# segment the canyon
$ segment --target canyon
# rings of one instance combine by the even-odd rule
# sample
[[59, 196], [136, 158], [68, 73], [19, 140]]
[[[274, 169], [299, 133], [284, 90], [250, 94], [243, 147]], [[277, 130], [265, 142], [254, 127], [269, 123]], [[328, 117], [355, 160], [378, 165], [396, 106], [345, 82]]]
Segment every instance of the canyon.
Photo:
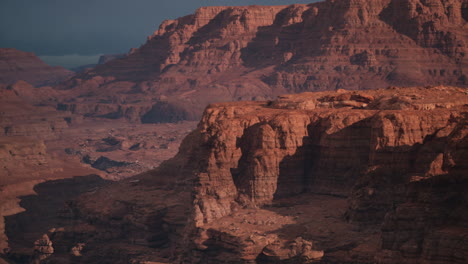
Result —
[[[4, 217], [11, 215], [20, 215], [32, 209], [22, 204], [24, 197], [35, 196], [39, 193], [36, 188], [42, 184], [64, 190], [60, 191], [54, 190], [48, 201], [55, 200], [51, 207], [90, 189], [95, 184], [118, 180], [152, 169], [164, 160], [174, 156], [182, 139], [196, 124], [192, 122], [180, 122], [176, 124], [134, 124], [95, 118], [91, 119], [64, 111], [60, 111], [41, 102], [53, 101], [56, 91], [50, 87], [37, 88], [23, 81], [19, 81], [10, 85], [0, 85], [0, 244], [1, 252], [15, 241], [15, 236], [9, 236], [5, 229]], [[43, 210], [53, 216], [55, 212]], [[27, 219], [34, 223], [38, 219]], [[56, 184], [49, 185], [50, 181], [55, 181]], [[71, 196], [67, 195], [68, 187], [70, 191]], [[38, 211], [38, 215], [44, 212]]]
[[432, 264], [468, 262], [468, 163], [468, 83], [467, 78], [468, 0], [328, 0], [306, 5], [229, 7], [204, 7], [187, 16], [163, 22], [142, 46], [127, 53], [105, 56], [98, 65], [74, 74], [64, 68], [47, 66], [33, 54], [10, 49], [0, 48], [0, 263], [131, 263], [136, 264], [181, 263], [328, 263]]
[[[271, 101], [218, 103], [208, 106], [197, 128], [184, 139], [177, 154], [156, 168], [133, 177], [95, 188], [60, 207], [58, 224], [42, 230], [55, 250], [53, 254], [35, 252], [52, 263], [339, 263], [465, 263], [467, 259], [467, 180], [468, 134], [467, 123], [468, 95], [465, 89], [446, 86], [390, 88], [384, 90], [320, 92], [285, 95]], [[24, 242], [16, 241], [9, 254], [12, 259], [24, 259]], [[15, 215], [7, 218], [7, 223], [28, 222]], [[10, 228], [10, 233], [19, 236], [21, 229]]]

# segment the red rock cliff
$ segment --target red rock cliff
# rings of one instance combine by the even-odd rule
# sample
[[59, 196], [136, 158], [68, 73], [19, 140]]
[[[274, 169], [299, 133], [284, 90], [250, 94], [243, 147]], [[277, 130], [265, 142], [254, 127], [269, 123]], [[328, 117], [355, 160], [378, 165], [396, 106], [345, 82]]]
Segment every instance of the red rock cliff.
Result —
[[[206, 109], [198, 128], [184, 140], [177, 155], [155, 170], [121, 182], [83, 197], [72, 207], [81, 218], [113, 235], [110, 243], [131, 243], [151, 247], [165, 245], [174, 250], [173, 261], [196, 263], [218, 263], [224, 261], [269, 263], [277, 261], [308, 261], [319, 258], [330, 263], [357, 261], [361, 263], [462, 263], [466, 262], [467, 205], [465, 192], [467, 169], [466, 121], [468, 97], [464, 89], [444, 86], [433, 87], [399, 88], [362, 92], [349, 91], [310, 93], [282, 96], [278, 100], [262, 102], [240, 102], [213, 104]], [[103, 249], [98, 242], [105, 238], [93, 231], [95, 237], [90, 248], [91, 256]]]
[[[61, 88], [75, 88], [75, 94], [98, 96], [102, 100], [120, 104], [124, 110], [111, 110], [126, 116], [126, 109], [136, 101], [148, 103], [146, 108], [140, 108], [140, 117], [146, 113], [145, 122], [153, 122], [182, 119], [197, 119], [206, 104], [219, 101], [260, 100], [286, 93], [344, 89], [369, 89], [384, 88], [390, 85], [429, 85], [446, 84], [467, 86], [467, 72], [467, 2], [442, 0], [425, 1], [413, 0], [344, 0], [319, 2], [307, 5], [228, 7], [209, 7], [201, 8], [191, 15], [174, 20], [165, 21], [143, 46], [134, 50], [124, 58], [101, 65], [65, 84]], [[96, 104], [96, 99], [85, 96], [72, 104]], [[160, 103], [172, 105], [172, 109], [160, 110]], [[172, 118], [161, 118], [156, 112]], [[105, 114], [104, 110], [94, 114]]]

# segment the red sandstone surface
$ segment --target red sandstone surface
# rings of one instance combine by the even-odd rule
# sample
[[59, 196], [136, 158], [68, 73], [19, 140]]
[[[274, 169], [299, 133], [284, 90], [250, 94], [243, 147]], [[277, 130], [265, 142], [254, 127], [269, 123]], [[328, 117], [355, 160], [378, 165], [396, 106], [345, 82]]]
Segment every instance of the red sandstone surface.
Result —
[[[84, 118], [66, 111], [60, 111], [48, 106], [39, 106], [38, 102], [53, 101], [58, 92], [48, 87], [36, 88], [26, 82], [20, 81], [14, 84], [0, 86], [0, 246], [2, 250], [8, 247], [7, 238], [4, 233], [5, 223], [3, 218], [11, 215], [24, 214], [25, 210], [35, 210], [20, 204], [20, 197], [37, 194], [36, 185], [49, 181], [93, 174], [101, 175], [104, 179], [119, 180], [153, 168], [163, 161], [175, 155], [182, 138], [196, 126], [194, 122], [182, 122], [175, 124], [132, 124], [125, 122]], [[74, 195], [97, 187], [88, 185], [101, 183], [102, 180], [91, 178], [76, 179], [76, 190], [69, 192]], [[50, 199], [61, 203], [74, 196], [63, 196], [59, 193]], [[38, 220], [32, 218], [24, 221], [34, 223]], [[14, 241], [14, 236], [8, 239]], [[56, 214], [52, 211], [51, 216]]]
[[[257, 263], [402, 263], [464, 263], [468, 260], [467, 221], [468, 154], [467, 127], [468, 97], [466, 89], [444, 86], [431, 87], [389, 88], [384, 90], [323, 92], [280, 96], [277, 100], [258, 102], [236, 102], [212, 104], [206, 110], [197, 128], [184, 139], [177, 155], [153, 170], [91, 191], [60, 210], [60, 219], [51, 230], [44, 230], [54, 245], [54, 254], [45, 256], [49, 261], [95, 263], [104, 260], [114, 263]], [[18, 259], [27, 254], [25, 241], [15, 240], [10, 257]], [[15, 228], [11, 233], [26, 238], [28, 233]], [[83, 246], [78, 256], [70, 253], [69, 248]], [[37, 240], [42, 235], [35, 229]]]
[[370, 89], [385, 88], [390, 85], [402, 86], [447, 84], [467, 87], [468, 2], [464, 0], [433, 0], [429, 1], [411, 0], [347, 0], [333, 1], [329, 0], [307, 5], [228, 7], [206, 7], [198, 9], [195, 13], [178, 19], [165, 21], [141, 47], [133, 50], [124, 58], [116, 59], [77, 76], [61, 85], [60, 89], [69, 89], [70, 95], [61, 99], [62, 107], [77, 113], [141, 121], [146, 123], [174, 121], [183, 119], [198, 120], [207, 103], [226, 101], [272, 99], [283, 93], [345, 89]]
[[[307, 5], [230, 7], [205, 7], [188, 16], [164, 22], [141, 48], [78, 75], [55, 87], [33, 87], [54, 83], [68, 76], [69, 71], [45, 65], [33, 55], [9, 49], [0, 49], [0, 81], [11, 85], [0, 86], [0, 216], [0, 248], [10, 247], [2, 256], [15, 263], [263, 263], [464, 263], [468, 262], [467, 131], [467, 38], [468, 2], [451, 0], [351, 0], [329, 1]], [[181, 120], [196, 120], [209, 102], [247, 100], [257, 101], [210, 104], [196, 130], [189, 133], [196, 123]], [[98, 174], [106, 179], [119, 180], [140, 173], [134, 177], [112, 184], [93, 174]], [[158, 166], [161, 162], [174, 155], [183, 137], [187, 134], [176, 156]], [[388, 89], [362, 92], [350, 90], [384, 88]], [[410, 85], [415, 87], [397, 89], [394, 85]], [[171, 124], [140, 124], [161, 122], [175, 122]], [[336, 92], [299, 93], [325, 90]]]

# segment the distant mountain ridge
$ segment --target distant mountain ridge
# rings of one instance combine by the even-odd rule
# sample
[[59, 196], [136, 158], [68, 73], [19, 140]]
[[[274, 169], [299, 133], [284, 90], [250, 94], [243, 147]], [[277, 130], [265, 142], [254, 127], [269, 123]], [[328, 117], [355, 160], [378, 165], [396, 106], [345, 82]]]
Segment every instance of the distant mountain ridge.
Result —
[[49, 85], [53, 85], [58, 83], [73, 75], [73, 72], [61, 67], [56, 67], [50, 66], [43, 62], [42, 60], [32, 53], [18, 50], [11, 48], [0, 48], [0, 83], [7, 84], [12, 84], [21, 80], [32, 84], [36, 86]]
[[60, 89], [70, 89], [70, 96], [62, 101], [70, 107], [87, 115], [121, 117], [139, 121], [145, 115], [144, 122], [162, 122], [186, 119], [197, 119], [207, 104], [220, 101], [257, 100], [271, 99], [283, 93], [345, 89], [373, 89], [394, 86], [436, 85], [441, 84], [468, 87], [468, 61], [467, 57], [468, 33], [468, 0], [433, 0], [429, 1], [411, 0], [351, 0], [333, 1], [329, 0], [307, 5], [227, 7], [206, 7], [198, 9], [195, 13], [178, 19], [165, 21], [142, 47], [132, 50], [125, 58], [116, 59], [77, 76], [59, 86]]

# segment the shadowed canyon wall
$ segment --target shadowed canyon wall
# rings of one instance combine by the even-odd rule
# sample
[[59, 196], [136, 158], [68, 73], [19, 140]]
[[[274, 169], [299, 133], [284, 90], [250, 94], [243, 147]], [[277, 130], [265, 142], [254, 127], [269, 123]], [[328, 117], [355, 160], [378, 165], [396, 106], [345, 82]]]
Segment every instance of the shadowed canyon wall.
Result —
[[[301, 263], [321, 258], [322, 263], [339, 263], [356, 261], [360, 263], [464, 263], [466, 259], [466, 195], [463, 191], [466, 186], [467, 128], [467, 97], [465, 89], [443, 86], [431, 87], [397, 88], [362, 92], [347, 91], [311, 93], [282, 96], [278, 100], [259, 102], [239, 102], [212, 104], [206, 109], [198, 128], [186, 137], [175, 157], [154, 170], [114, 184], [83, 196], [69, 206], [82, 228], [92, 224], [93, 228], [88, 234], [88, 251], [81, 260], [90, 260], [124, 243], [121, 253], [130, 259], [132, 254], [147, 257], [149, 248], [155, 248], [168, 261], [190, 263], [267, 263], [294, 261]], [[62, 235], [73, 236], [74, 229], [66, 229], [52, 235], [54, 243], [71, 243]]]

